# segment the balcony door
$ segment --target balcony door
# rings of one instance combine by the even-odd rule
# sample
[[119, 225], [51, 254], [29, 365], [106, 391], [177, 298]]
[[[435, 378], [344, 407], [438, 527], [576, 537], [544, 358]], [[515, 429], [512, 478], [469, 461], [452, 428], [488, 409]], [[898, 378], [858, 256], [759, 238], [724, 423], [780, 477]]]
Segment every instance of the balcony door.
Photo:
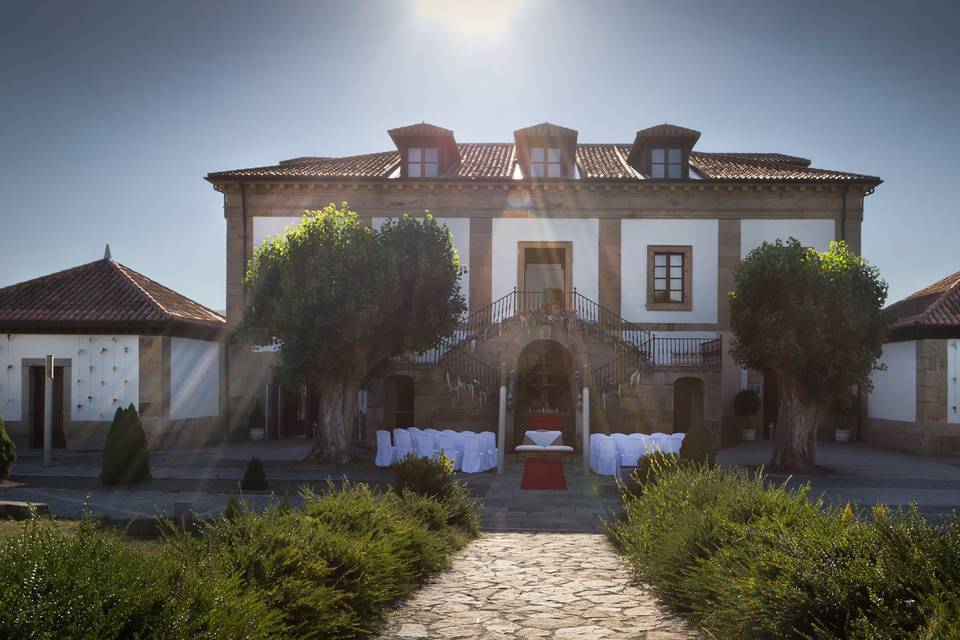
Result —
[[550, 308], [565, 308], [569, 307], [572, 288], [572, 242], [518, 242], [518, 289], [523, 293], [522, 306], [527, 309]]

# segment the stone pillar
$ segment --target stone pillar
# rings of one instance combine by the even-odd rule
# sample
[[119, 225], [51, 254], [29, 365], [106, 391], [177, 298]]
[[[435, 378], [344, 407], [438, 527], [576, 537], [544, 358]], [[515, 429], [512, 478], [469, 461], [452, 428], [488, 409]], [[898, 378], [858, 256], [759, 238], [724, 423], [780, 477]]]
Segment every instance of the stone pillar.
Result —
[[470, 264], [466, 265], [470, 271], [469, 282], [469, 292], [464, 292], [468, 297], [469, 311], [473, 312], [489, 305], [492, 301], [492, 218], [471, 218], [470, 223]]
[[621, 308], [621, 219], [599, 219], [598, 248], [599, 298], [598, 303], [602, 306], [619, 315]]
[[719, 334], [723, 343], [720, 398], [721, 432], [721, 441], [729, 442], [736, 439], [737, 429], [737, 418], [733, 411], [733, 397], [741, 388], [741, 370], [734, 362], [729, 353], [732, 337], [730, 325], [729, 292], [735, 288], [734, 275], [740, 260], [741, 244], [741, 220], [719, 220], [718, 247], [718, 305], [717, 314]]

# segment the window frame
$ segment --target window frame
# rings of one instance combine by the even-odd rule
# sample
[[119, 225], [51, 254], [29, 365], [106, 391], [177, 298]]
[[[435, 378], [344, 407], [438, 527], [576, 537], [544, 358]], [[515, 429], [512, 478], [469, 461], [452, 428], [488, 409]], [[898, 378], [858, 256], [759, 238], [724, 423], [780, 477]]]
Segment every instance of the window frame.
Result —
[[[419, 179], [423, 178], [432, 179], [439, 177], [440, 151], [439, 147], [410, 146], [406, 148], [405, 155], [405, 177]], [[436, 161], [427, 161], [427, 152], [433, 150], [436, 155]], [[434, 175], [427, 175], [427, 170], [431, 165], [434, 171]], [[416, 151], [419, 158], [415, 160], [411, 159], [411, 154]], [[411, 169], [412, 167], [416, 167], [416, 176]]]
[[[684, 149], [675, 147], [655, 147], [650, 149], [650, 177], [654, 179], [682, 179], [684, 176]], [[657, 162], [656, 157], [657, 152], [662, 153], [662, 161]], [[671, 159], [672, 152], [676, 152], [678, 159], [675, 161]], [[671, 175], [671, 168], [676, 168], [676, 175]], [[658, 166], [662, 172], [662, 175], [656, 175]]]
[[[529, 174], [531, 178], [541, 179], [546, 178], [565, 178], [564, 171], [562, 150], [558, 147], [532, 146], [529, 150]], [[542, 160], [536, 160], [534, 156], [537, 151], [542, 152]], [[551, 167], [556, 167], [557, 175], [550, 175], [550, 171]], [[556, 160], [550, 160], [551, 151], [556, 152]], [[540, 175], [537, 175], [537, 167], [540, 171]]]
[[[647, 245], [647, 296], [646, 309], [653, 311], [692, 311], [692, 245]], [[655, 277], [655, 262], [657, 254], [676, 255], [682, 256], [680, 291], [683, 299], [679, 301], [660, 301], [656, 300]], [[670, 266], [670, 258], [668, 257], [666, 266], [668, 270], [666, 275], [667, 285], [666, 291], [671, 291], [670, 284], [671, 277], [669, 273]]]

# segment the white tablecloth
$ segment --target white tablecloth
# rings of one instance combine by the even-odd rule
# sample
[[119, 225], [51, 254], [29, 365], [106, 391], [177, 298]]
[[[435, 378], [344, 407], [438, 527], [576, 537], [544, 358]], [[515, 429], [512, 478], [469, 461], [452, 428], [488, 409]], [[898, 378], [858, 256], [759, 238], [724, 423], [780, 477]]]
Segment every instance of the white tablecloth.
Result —
[[529, 430], [525, 432], [525, 437], [529, 439], [538, 446], [549, 446], [562, 437], [562, 431]]

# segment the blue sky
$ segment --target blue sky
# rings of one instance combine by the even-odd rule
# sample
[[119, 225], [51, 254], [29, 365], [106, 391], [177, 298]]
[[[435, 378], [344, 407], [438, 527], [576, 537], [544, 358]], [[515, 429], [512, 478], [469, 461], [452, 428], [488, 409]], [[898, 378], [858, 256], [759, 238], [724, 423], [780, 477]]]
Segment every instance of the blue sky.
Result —
[[889, 281], [892, 301], [960, 268], [960, 208], [953, 193], [960, 140], [960, 39], [955, 35], [960, 9], [947, 2], [558, 2], [526, 0], [493, 32], [474, 33], [427, 14], [406, 0], [339, 2], [2, 2], [0, 42], [0, 286], [99, 258], [107, 241], [116, 259], [214, 308], [223, 308], [225, 295], [225, 230], [221, 198], [202, 177], [210, 171], [266, 164], [301, 155], [342, 155], [390, 149], [386, 129], [424, 120], [453, 129], [459, 141], [510, 141], [514, 129], [547, 120], [579, 130], [581, 142], [629, 142], [636, 130], [666, 120], [704, 132], [696, 148], [706, 151], [776, 151], [813, 158], [814, 165], [882, 176], [885, 181], [867, 201], [862, 250]]

